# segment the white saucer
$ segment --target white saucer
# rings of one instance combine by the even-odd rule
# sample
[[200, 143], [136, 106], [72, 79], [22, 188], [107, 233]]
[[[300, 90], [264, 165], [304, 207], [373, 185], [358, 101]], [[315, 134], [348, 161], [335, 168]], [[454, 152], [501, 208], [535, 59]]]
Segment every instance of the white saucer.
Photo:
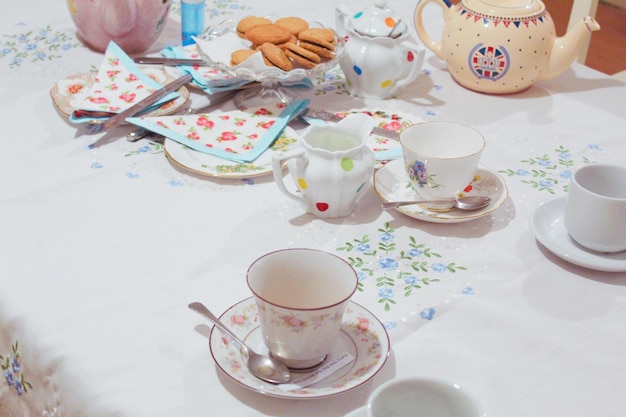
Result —
[[[480, 164], [475, 177], [471, 184], [471, 190], [461, 193], [465, 196], [479, 195], [491, 197], [492, 201], [487, 207], [473, 211], [454, 210], [447, 212], [439, 212], [431, 211], [419, 205], [411, 205], [395, 208], [400, 212], [410, 217], [429, 222], [442, 223], [458, 223], [473, 220], [485, 216], [500, 207], [509, 195], [505, 182], [498, 173]], [[376, 172], [374, 176], [374, 189], [384, 202], [407, 200], [414, 200], [419, 199], [407, 176], [404, 166], [404, 161], [400, 159], [389, 162]]]
[[247, 178], [264, 175], [272, 173], [272, 154], [289, 150], [296, 146], [298, 142], [298, 134], [291, 128], [287, 126], [279, 137], [269, 149], [258, 157], [253, 163], [241, 163], [230, 161], [194, 150], [167, 137], [164, 142], [164, 148], [166, 156], [174, 163], [182, 168], [200, 175], [213, 177], [226, 178]]
[[530, 226], [537, 240], [555, 255], [570, 263], [599, 271], [616, 272], [626, 272], [626, 251], [612, 254], [599, 253], [590, 251], [577, 244], [569, 235], [564, 225], [563, 214], [566, 203], [566, 196], [543, 203], [537, 207], [530, 219]]
[[[356, 360], [318, 383], [296, 391], [283, 391], [276, 385], [262, 381], [251, 375], [243, 362], [238, 346], [230, 341], [218, 330], [212, 329], [210, 339], [211, 354], [219, 368], [235, 382], [247, 388], [265, 395], [282, 398], [301, 399], [319, 398], [339, 394], [354, 388], [368, 381], [380, 370], [386, 361], [390, 351], [389, 337], [382, 323], [371, 313], [363, 307], [351, 301], [343, 318], [342, 328], [337, 341], [330, 351], [327, 362], [348, 351]], [[242, 301], [228, 309], [219, 319], [254, 350], [265, 355], [268, 351], [263, 342], [255, 300], [251, 297]]]

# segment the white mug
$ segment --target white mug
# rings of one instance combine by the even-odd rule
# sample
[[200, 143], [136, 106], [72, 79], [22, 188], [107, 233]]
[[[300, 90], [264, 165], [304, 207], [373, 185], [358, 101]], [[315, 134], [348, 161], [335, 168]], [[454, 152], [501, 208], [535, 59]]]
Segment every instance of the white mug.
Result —
[[403, 130], [400, 136], [406, 172], [411, 183], [416, 191], [423, 199], [430, 200], [454, 198], [470, 184], [477, 170], [481, 155], [486, 143], [482, 134], [470, 127], [452, 122], [435, 121], [414, 124]]
[[291, 369], [304, 371], [315, 368], [323, 363], [339, 333], [345, 311], [351, 297], [357, 289], [357, 276], [355, 270], [344, 260], [332, 254], [314, 249], [295, 248], [281, 250], [269, 253], [256, 260], [249, 268], [247, 274], [247, 283], [256, 300], [263, 339], [272, 356], [276, 357]]
[[602, 164], [590, 164], [578, 168], [571, 177], [564, 217], [564, 224], [570, 235], [578, 244], [590, 250], [605, 253], [613, 253], [626, 250], [626, 167], [622, 166]]
[[482, 417], [486, 414], [481, 412], [475, 400], [462, 390], [458, 384], [434, 379], [423, 379], [411, 377], [389, 380], [378, 387], [370, 394], [366, 408], [366, 417], [413, 417], [417, 416], [424, 417]]

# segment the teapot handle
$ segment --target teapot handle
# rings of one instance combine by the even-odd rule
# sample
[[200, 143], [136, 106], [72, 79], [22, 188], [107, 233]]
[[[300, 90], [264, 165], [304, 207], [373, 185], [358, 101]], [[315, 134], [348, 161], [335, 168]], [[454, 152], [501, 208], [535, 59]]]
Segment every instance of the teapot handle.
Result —
[[288, 197], [296, 201], [304, 204], [308, 207], [309, 204], [305, 198], [301, 195], [290, 192], [286, 187], [284, 183], [283, 172], [283, 164], [289, 159], [297, 159], [296, 164], [306, 164], [308, 162], [305, 156], [305, 148], [299, 147], [290, 151], [272, 155], [272, 166], [274, 179], [280, 191], [284, 193]]
[[449, 14], [451, 10], [448, 3], [443, 0], [420, 0], [415, 11], [415, 28], [418, 36], [427, 48], [433, 52], [441, 59], [443, 59], [442, 45], [440, 41], [438, 42], [434, 41], [427, 32], [423, 24], [422, 13], [425, 6], [429, 3], [433, 3], [442, 8], [444, 21], [447, 22]]
[[396, 89], [403, 87], [409, 84], [414, 81], [417, 77], [419, 72], [422, 68], [425, 55], [425, 49], [411, 42], [407, 41], [403, 41], [401, 44], [401, 53], [405, 56], [412, 54], [413, 58], [411, 62], [411, 69], [406, 77], [396, 82], [395, 90]]

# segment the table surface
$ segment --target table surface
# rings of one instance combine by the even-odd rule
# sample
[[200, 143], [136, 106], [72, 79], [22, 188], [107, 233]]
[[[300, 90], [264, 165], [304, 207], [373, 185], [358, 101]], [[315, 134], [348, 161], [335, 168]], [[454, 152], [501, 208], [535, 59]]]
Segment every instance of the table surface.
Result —
[[[0, 383], [0, 415], [111, 416], [343, 416], [364, 405], [371, 390], [388, 379], [407, 376], [441, 379], [459, 384], [477, 399], [488, 416], [623, 416], [626, 398], [621, 392], [626, 379], [626, 272], [599, 272], [568, 263], [537, 242], [528, 222], [538, 205], [565, 197], [570, 174], [579, 165], [590, 163], [626, 164], [626, 89], [621, 82], [576, 63], [555, 80], [539, 82], [523, 93], [507, 96], [482, 95], [462, 88], [452, 80], [443, 62], [429, 52], [418, 79], [393, 100], [365, 100], [349, 95], [339, 67], [315, 79], [314, 88], [303, 93], [313, 106], [336, 111], [361, 108], [409, 114], [423, 120], [449, 120], [471, 125], [482, 132], [488, 141], [480, 163], [502, 176], [510, 194], [502, 206], [488, 215], [466, 223], [440, 224], [413, 219], [396, 211], [381, 211], [379, 198], [371, 188], [349, 218], [318, 220], [280, 192], [271, 175], [237, 179], [210, 178], [190, 173], [168, 161], [161, 145], [147, 141], [131, 143], [122, 138], [128, 127], [115, 129], [118, 139], [98, 148], [89, 147], [99, 136], [83, 136], [55, 110], [48, 92], [59, 79], [98, 68], [103, 56], [84, 47], [77, 38], [65, 2], [23, 0], [0, 15], [0, 121], [3, 150], [0, 154], [0, 356], [7, 382]], [[382, 370], [357, 388], [327, 398], [296, 400], [267, 397], [236, 384], [215, 366], [206, 338], [198, 328], [205, 322], [186, 305], [199, 300], [219, 314], [251, 295], [244, 279], [249, 264], [266, 252], [291, 246], [326, 250], [354, 263], [361, 275], [361, 288], [352, 299], [368, 309], [386, 326], [392, 349]], [[297, 15], [334, 27], [334, 6], [332, 1], [261, 3], [244, 0], [207, 0], [207, 23], [254, 14]], [[150, 52], [180, 43], [180, 7], [175, 1], [163, 34]], [[395, 0], [390, 6], [412, 17], [415, 1]], [[442, 26], [437, 10], [429, 9], [427, 23], [435, 30]], [[348, 8], [357, 9], [359, 1], [345, 1]], [[19, 378], [21, 384], [8, 384], [11, 377]], [[396, 277], [412, 276], [413, 283]]]

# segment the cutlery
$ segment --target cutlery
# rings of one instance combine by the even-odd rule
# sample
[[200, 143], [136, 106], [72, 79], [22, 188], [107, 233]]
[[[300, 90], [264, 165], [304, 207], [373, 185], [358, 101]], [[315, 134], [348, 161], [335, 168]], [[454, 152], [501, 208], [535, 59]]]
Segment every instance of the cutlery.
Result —
[[118, 126], [124, 122], [126, 118], [131, 117], [139, 113], [158, 101], [170, 93], [177, 90], [185, 84], [189, 83], [192, 79], [191, 75], [187, 74], [168, 84], [164, 87], [155, 91], [145, 98], [132, 106], [110, 118], [102, 123], [90, 123], [86, 125], [85, 132], [87, 134], [96, 134], [101, 132]]
[[173, 58], [161, 57], [135, 57], [133, 59], [135, 63], [142, 64], [158, 64], [170, 66], [188, 65], [190, 66], [197, 65], [202, 66], [206, 66], [207, 64], [204, 60], [200, 59]]
[[463, 210], [476, 210], [488, 206], [491, 201], [491, 197], [477, 196], [468, 196], [450, 200], [427, 200], [421, 201], [417, 200], [413, 201], [406, 201], [384, 202], [381, 207], [384, 209], [396, 208], [401, 206], [417, 204], [450, 204], [450, 206], [445, 209], [450, 209], [457, 208]]
[[[319, 109], [307, 108], [300, 115], [300, 119], [311, 125], [320, 124], [320, 121], [327, 122], [333, 122], [335, 123], [341, 121], [343, 118], [331, 112]], [[399, 132], [393, 131], [376, 126], [372, 129], [371, 134], [382, 136], [394, 140], [399, 140]]]
[[253, 375], [262, 380], [275, 384], [288, 383], [291, 379], [291, 374], [289, 369], [282, 363], [272, 357], [261, 355], [255, 352], [240, 339], [200, 302], [191, 302], [188, 306], [191, 310], [195, 311], [203, 316], [213, 323], [217, 328], [227, 335], [240, 346], [248, 368]]

